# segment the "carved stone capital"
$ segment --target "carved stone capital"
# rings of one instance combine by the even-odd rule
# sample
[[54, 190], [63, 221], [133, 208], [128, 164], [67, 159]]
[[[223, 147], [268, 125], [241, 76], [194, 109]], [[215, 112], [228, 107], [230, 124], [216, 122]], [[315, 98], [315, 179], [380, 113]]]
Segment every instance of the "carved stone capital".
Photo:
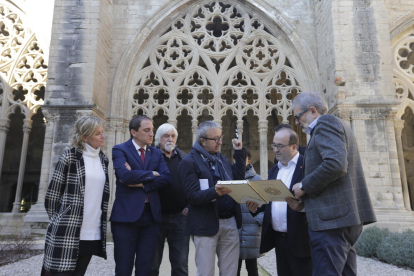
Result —
[[238, 120], [237, 123], [237, 128], [239, 131], [243, 131], [244, 121], [242, 120]]
[[400, 136], [402, 133], [402, 129], [403, 131], [405, 121], [403, 120], [395, 120], [394, 122], [394, 126], [396, 134]]
[[127, 130], [127, 123], [124, 118], [109, 118], [108, 121], [107, 125], [107, 129], [110, 131], [120, 132], [125, 133]]
[[53, 122], [59, 119], [59, 115], [58, 111], [54, 110], [50, 110], [43, 108], [42, 109], [42, 114], [43, 114], [46, 121], [46, 123]]
[[393, 105], [379, 104], [359, 104], [361, 105], [353, 104], [347, 105], [338, 105], [331, 109], [329, 113], [338, 117], [344, 120], [393, 120], [397, 112], [397, 108]]
[[259, 133], [267, 133], [268, 131], [268, 121], [266, 120], [260, 120], [259, 123]]
[[24, 120], [23, 127], [23, 132], [25, 133], [29, 133], [31, 132], [32, 126], [33, 121], [29, 119], [24, 119], [23, 122]]
[[1, 118], [0, 121], [0, 132], [2, 132], [7, 133], [9, 129], [10, 125], [10, 119], [6, 118]]
[[192, 133], [195, 134], [197, 133], [198, 125], [198, 120], [192, 120]]

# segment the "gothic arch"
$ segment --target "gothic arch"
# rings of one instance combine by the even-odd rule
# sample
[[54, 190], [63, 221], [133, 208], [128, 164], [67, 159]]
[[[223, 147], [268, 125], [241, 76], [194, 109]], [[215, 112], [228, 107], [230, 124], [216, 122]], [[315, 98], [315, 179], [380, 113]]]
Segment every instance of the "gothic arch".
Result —
[[[180, 0], [178, 1], [169, 1], [138, 30], [122, 57], [120, 64], [117, 70], [111, 96], [112, 98], [111, 113], [110, 117], [117, 118], [126, 118], [129, 101], [127, 100], [130, 92], [136, 84], [133, 80], [146, 61], [141, 57], [146, 57], [150, 56], [151, 49], [150, 45], [154, 42], [153, 38], [165, 32], [171, 23], [171, 18], [178, 22], [183, 19], [178, 17], [187, 13], [197, 5], [212, 2], [215, 0], [208, 1], [204, 0]], [[296, 72], [300, 79], [303, 90], [311, 90], [318, 91], [320, 87], [317, 64], [309, 48], [304, 41], [300, 39], [299, 33], [290, 21], [284, 17], [282, 13], [275, 7], [263, 0], [238, 1], [232, 0], [225, 0], [221, 2], [224, 2], [235, 5], [249, 11], [253, 18], [260, 18], [263, 24], [269, 28], [274, 36], [277, 36], [281, 44], [285, 45], [286, 52], [289, 56], [290, 62], [296, 65]]]
[[[223, 141], [222, 152], [231, 157], [231, 138], [234, 134], [233, 129], [237, 129], [242, 136], [246, 121], [249, 135], [248, 144], [255, 150], [260, 150], [260, 170], [263, 177], [267, 175], [267, 161], [270, 150], [268, 132], [272, 137], [274, 125], [281, 122], [288, 123], [288, 118], [292, 113], [290, 106], [294, 96], [304, 90], [318, 90], [319, 83], [316, 63], [309, 49], [289, 21], [284, 18], [277, 9], [261, 0], [244, 1], [226, 0], [204, 0], [169, 2], [141, 28], [124, 54], [117, 72], [112, 93], [111, 118], [127, 118], [135, 114], [144, 114], [150, 117], [158, 115], [157, 111], [162, 109], [169, 122], [177, 125], [182, 110], [191, 110], [191, 128], [195, 142], [195, 132], [198, 122], [208, 118], [224, 125], [223, 133], [228, 141]], [[249, 116], [257, 118], [248, 121], [244, 119]], [[273, 122], [268, 123], [269, 116]], [[259, 132], [260, 142], [257, 138]]]
[[[37, 35], [31, 27], [29, 18], [25, 15], [23, 7], [16, 6], [22, 1], [10, 2], [0, 4], [0, 130], [0, 169], [2, 180], [2, 185], [6, 186], [15, 185], [16, 189], [3, 192], [0, 201], [8, 202], [0, 207], [0, 211], [10, 211], [12, 193], [16, 194], [13, 205], [13, 212], [27, 211], [31, 203], [35, 202], [37, 194], [30, 196], [30, 204], [20, 204], [25, 200], [20, 197], [27, 187], [33, 191], [33, 187], [38, 185], [40, 175], [41, 151], [34, 153], [33, 148], [42, 150], [44, 133], [43, 116], [39, 110], [44, 103], [47, 74], [47, 55], [43, 49], [44, 44], [40, 42]], [[31, 162], [26, 165], [26, 156], [31, 157]], [[3, 159], [7, 159], [8, 163], [3, 163]], [[16, 167], [14, 163], [21, 164]]]
[[397, 152], [399, 160], [402, 188], [403, 192], [404, 204], [407, 210], [411, 211], [414, 204], [414, 176], [410, 170], [405, 169], [411, 167], [414, 160], [411, 156], [414, 151], [414, 147], [410, 146], [413, 135], [414, 118], [413, 114], [414, 110], [414, 23], [414, 13], [410, 13], [398, 20], [396, 26], [393, 30], [396, 34], [390, 33], [393, 37], [392, 43], [394, 83], [395, 84], [396, 98], [400, 104], [395, 117], [395, 125], [394, 125], [396, 136]]

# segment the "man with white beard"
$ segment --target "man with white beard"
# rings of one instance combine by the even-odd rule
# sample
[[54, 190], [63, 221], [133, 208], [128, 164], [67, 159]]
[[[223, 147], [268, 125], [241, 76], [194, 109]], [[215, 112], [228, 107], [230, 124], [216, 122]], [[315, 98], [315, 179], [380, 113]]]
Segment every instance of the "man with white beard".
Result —
[[187, 217], [187, 203], [184, 188], [184, 184], [180, 180], [179, 171], [178, 167], [180, 162], [184, 157], [185, 153], [176, 147], [176, 143], [178, 135], [176, 128], [172, 124], [165, 123], [158, 128], [155, 137], [155, 146], [163, 152], [165, 161], [171, 174], [172, 184], [166, 188], [158, 191], [160, 199], [162, 212], [162, 216], [156, 249], [151, 271], [151, 276], [158, 276], [160, 265], [162, 261], [165, 239], [167, 239], [169, 251], [169, 255], [171, 266], [171, 275], [184, 276], [188, 276], [188, 263], [189, 241], [189, 236], [184, 234], [185, 230]]

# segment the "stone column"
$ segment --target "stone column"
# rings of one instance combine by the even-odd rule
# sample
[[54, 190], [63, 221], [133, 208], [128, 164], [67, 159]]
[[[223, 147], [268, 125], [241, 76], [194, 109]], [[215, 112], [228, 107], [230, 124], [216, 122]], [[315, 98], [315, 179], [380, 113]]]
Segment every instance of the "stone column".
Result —
[[178, 121], [175, 119], [170, 119], [169, 118], [168, 123], [172, 125], [177, 129], [177, 125]]
[[[45, 195], [51, 178], [51, 172], [53, 171], [52, 164], [53, 147], [56, 122], [59, 118], [58, 112], [49, 111], [46, 107], [42, 108], [42, 112], [46, 120], [46, 126], [42, 161], [41, 170], [41, 174], [39, 184], [38, 199], [35, 205], [32, 205], [28, 213], [24, 218], [24, 222], [28, 222], [29, 223], [34, 222], [39, 223], [37, 222], [47, 223], [49, 219], [44, 206]], [[32, 232], [37, 231], [32, 228]], [[43, 233], [42, 231], [39, 233]]]
[[32, 122], [34, 122], [30, 119], [24, 119], [23, 130], [24, 134], [21, 154], [19, 170], [17, 186], [15, 198], [15, 203], [14, 201], [13, 206], [12, 213], [18, 213], [20, 212], [21, 202], [21, 192], [22, 192], [24, 176], [26, 163], [27, 152], [29, 137], [32, 126]]
[[237, 127], [239, 140], [242, 141], [243, 129], [243, 125], [244, 121], [242, 120], [237, 120]]
[[198, 120], [192, 120], [192, 125], [193, 141], [193, 145], [196, 141], [196, 136], [198, 125]]
[[3, 161], [5, 149], [6, 139], [9, 128], [10, 122], [11, 121], [7, 118], [1, 118], [0, 121], [0, 176], [1, 174], [1, 173]]
[[268, 121], [266, 120], [260, 120], [259, 123], [260, 144], [260, 174], [263, 180], [268, 178], [268, 148], [267, 139], [268, 125]]
[[401, 137], [402, 135], [402, 131], [404, 127], [404, 120], [395, 120], [394, 123], [395, 133], [397, 148], [398, 159], [399, 163], [401, 180], [403, 196], [404, 206], [407, 210], [407, 211], [411, 211], [411, 207], [408, 187], [406, 170], [405, 165], [404, 158], [402, 141]]
[[125, 122], [123, 118], [109, 118], [108, 121], [108, 128], [106, 138], [106, 143], [107, 149], [106, 154], [109, 160], [108, 172], [110, 183], [110, 187], [111, 193], [109, 203], [109, 213], [113, 203], [115, 199], [116, 185], [116, 179], [113, 167], [112, 156], [112, 148], [116, 145], [125, 142], [124, 136], [127, 131], [127, 126], [126, 128]]

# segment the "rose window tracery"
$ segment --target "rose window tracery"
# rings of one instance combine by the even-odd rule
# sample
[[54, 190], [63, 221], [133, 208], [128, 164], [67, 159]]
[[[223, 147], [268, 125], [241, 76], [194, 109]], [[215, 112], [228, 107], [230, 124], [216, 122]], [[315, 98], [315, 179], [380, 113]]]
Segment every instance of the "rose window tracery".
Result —
[[400, 40], [393, 48], [394, 54], [394, 80], [396, 91], [396, 98], [401, 102], [412, 99], [414, 94], [414, 33], [410, 33], [405, 37]]
[[265, 121], [268, 115], [276, 110], [281, 122], [287, 122], [290, 115], [291, 96], [301, 92], [300, 79], [296, 74], [294, 65], [285, 53], [292, 51], [273, 35], [258, 16], [249, 14], [239, 1], [205, 1], [193, 7], [185, 14], [174, 19], [161, 35], [152, 42], [149, 58], [138, 65], [138, 81], [131, 94], [131, 103], [130, 116], [141, 113], [150, 116], [156, 116], [155, 110], [163, 109], [170, 120], [175, 120], [183, 113], [198, 121], [199, 116], [209, 116], [219, 121], [230, 113], [240, 122], [248, 113]]

